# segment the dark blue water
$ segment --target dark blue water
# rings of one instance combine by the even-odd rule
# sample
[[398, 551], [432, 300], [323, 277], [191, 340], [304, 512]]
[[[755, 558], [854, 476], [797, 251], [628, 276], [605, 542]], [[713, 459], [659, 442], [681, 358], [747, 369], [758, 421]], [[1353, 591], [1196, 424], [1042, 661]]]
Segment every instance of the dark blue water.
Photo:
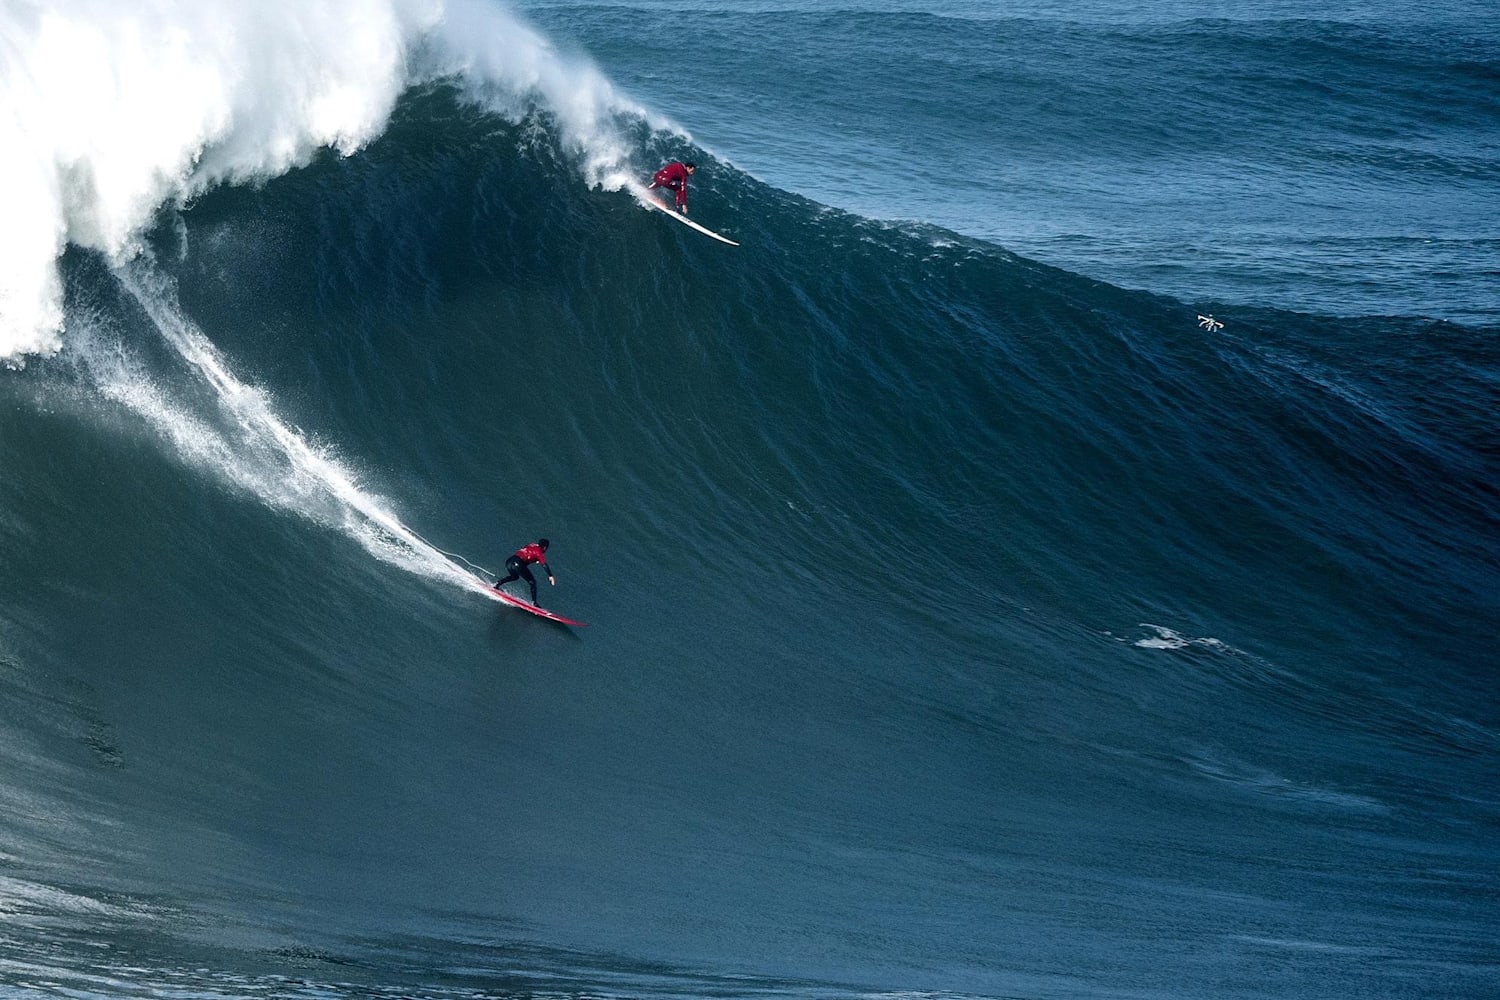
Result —
[[1220, 9], [1180, 3], [983, 3], [952, 0], [865, 0], [833, 5], [797, 2], [709, 4], [679, 14], [681, 4], [536, 3], [527, 7], [552, 33], [584, 47], [621, 86], [690, 129], [696, 139], [764, 180], [868, 217], [932, 222], [1090, 276], [1185, 299], [1279, 306], [1327, 316], [1401, 314], [1495, 323], [1500, 262], [1500, 147], [1495, 126], [1497, 37], [1488, 6], [1266, 0]]
[[[365, 141], [203, 183], [194, 172], [265, 149], [219, 139], [124, 243], [105, 238], [119, 157], [67, 173], [57, 351], [13, 348], [0, 404], [0, 993], [22, 997], [1484, 997], [1496, 994], [1500, 728], [1494, 649], [1500, 614], [1500, 354], [1496, 348], [1496, 35], [1464, 12], [1273, 5], [1215, 20], [1176, 6], [1017, 7], [911, 4], [534, 5], [540, 39], [477, 44], [500, 64], [541, 66], [534, 92], [487, 63], [413, 82]], [[486, 599], [478, 575], [539, 534], [553, 540], [542, 603], [590, 625], [558, 627]], [[643, 175], [668, 156], [693, 157], [692, 216], [743, 244], [726, 248], [639, 207], [611, 171]], [[594, 123], [558, 96], [593, 94], [579, 51], [618, 89]], [[271, 18], [239, 26], [276, 51], [319, 30]], [[358, 2], [330, 5], [331, 36], [358, 48]], [[57, 55], [30, 47], [30, 77]]]

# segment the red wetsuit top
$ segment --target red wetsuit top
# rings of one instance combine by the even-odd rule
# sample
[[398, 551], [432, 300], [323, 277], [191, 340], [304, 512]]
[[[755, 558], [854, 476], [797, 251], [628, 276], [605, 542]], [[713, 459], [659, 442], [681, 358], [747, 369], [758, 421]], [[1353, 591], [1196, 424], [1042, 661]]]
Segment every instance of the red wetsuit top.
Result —
[[550, 569], [547, 565], [543, 551], [537, 543], [531, 543], [516, 551], [512, 557], [527, 565], [540, 563], [543, 568], [547, 570], [550, 576]]
[[675, 195], [675, 204], [677, 208], [682, 209], [686, 207], [686, 186], [689, 175], [687, 169], [683, 163], [674, 161], [667, 164], [656, 172], [653, 177], [651, 188], [663, 187], [673, 191]]

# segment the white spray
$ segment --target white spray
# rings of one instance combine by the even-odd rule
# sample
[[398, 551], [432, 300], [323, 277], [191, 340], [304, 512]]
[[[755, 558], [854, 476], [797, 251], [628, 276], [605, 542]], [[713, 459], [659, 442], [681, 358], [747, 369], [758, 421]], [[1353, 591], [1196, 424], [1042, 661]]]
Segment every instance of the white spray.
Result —
[[[477, 579], [408, 528], [325, 449], [316, 448], [282, 420], [264, 394], [237, 380], [204, 334], [183, 315], [171, 290], [142, 253], [142, 233], [164, 205], [181, 204], [218, 183], [260, 182], [306, 162], [321, 147], [351, 154], [379, 135], [403, 90], [434, 79], [451, 79], [473, 100], [512, 118], [539, 104], [552, 112], [591, 184], [618, 185], [626, 147], [609, 125], [615, 113], [640, 111], [617, 98], [604, 77], [584, 61], [562, 58], [544, 38], [491, 0], [310, 0], [306, 3], [245, 3], [240, 0], [6, 0], [0, 7], [0, 151], [0, 364], [21, 368], [28, 356], [59, 352], [69, 337], [57, 260], [70, 243], [102, 252], [164, 337], [211, 388], [219, 414], [202, 414], [163, 393], [123, 349], [81, 345], [80, 360], [103, 392], [148, 419], [187, 460], [215, 471], [269, 503], [341, 529], [379, 557], [420, 574], [482, 591]], [[91, 324], [83, 319], [74, 337], [87, 340]]]
[[6, 229], [0, 242], [0, 362], [18, 368], [28, 355], [53, 353], [62, 348], [66, 329], [57, 259], [69, 243], [97, 250], [119, 265], [139, 253], [141, 234], [162, 205], [182, 202], [219, 183], [265, 180], [306, 162], [321, 147], [350, 154], [378, 136], [401, 93], [411, 85], [451, 77], [468, 95], [500, 113], [514, 115], [535, 102], [554, 112], [567, 141], [584, 164], [586, 183], [615, 183], [626, 149], [610, 125], [613, 114], [629, 109], [594, 66], [562, 56], [540, 35], [491, 0], [311, 0], [305, 3], [246, 3], [241, 0], [8, 0], [0, 8], [0, 213]]
[[376, 557], [414, 573], [478, 592], [487, 592], [478, 578], [455, 562], [453, 554], [440, 550], [403, 523], [381, 498], [360, 488], [356, 477], [326, 448], [316, 447], [280, 417], [267, 395], [237, 379], [201, 330], [182, 313], [168, 280], [142, 259], [117, 272], [123, 284], [171, 346], [209, 384], [217, 413], [197, 412], [164, 392], [138, 368], [128, 351], [106, 348], [97, 343], [80, 344], [79, 360], [101, 392], [146, 419], [189, 463], [208, 469], [274, 507], [288, 510], [350, 536]]

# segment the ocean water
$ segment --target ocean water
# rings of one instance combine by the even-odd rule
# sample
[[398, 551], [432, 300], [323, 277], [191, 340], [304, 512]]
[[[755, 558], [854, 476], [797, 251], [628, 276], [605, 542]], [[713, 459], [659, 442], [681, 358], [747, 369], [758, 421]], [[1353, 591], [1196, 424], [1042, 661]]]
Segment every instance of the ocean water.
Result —
[[[1500, 993], [1500, 433], [1500, 32], [1485, 5], [878, 2], [540, 3], [337, 0], [308, 6], [62, 0], [1, 6], [0, 411], [0, 995], [28, 998], [1096, 998], [1490, 997]], [[490, 601], [483, 587], [515, 547], [544, 534], [557, 580], [542, 602], [588, 626], [560, 627]], [[691, 216], [742, 244], [727, 248], [642, 208], [623, 187], [672, 157], [696, 159]]]

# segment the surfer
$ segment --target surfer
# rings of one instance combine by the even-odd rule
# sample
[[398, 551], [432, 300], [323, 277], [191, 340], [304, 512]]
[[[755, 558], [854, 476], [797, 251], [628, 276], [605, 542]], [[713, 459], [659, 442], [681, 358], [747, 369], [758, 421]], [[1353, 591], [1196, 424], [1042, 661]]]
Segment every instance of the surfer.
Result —
[[687, 215], [686, 194], [687, 178], [695, 172], [696, 165], [692, 162], [671, 161], [654, 174], [650, 188], [666, 188], [674, 193], [676, 209], [684, 215]]
[[529, 568], [530, 564], [539, 564], [547, 573], [549, 584], [555, 586], [555, 578], [546, 561], [545, 554], [550, 544], [548, 538], [541, 538], [537, 542], [528, 544], [519, 549], [506, 560], [505, 567], [509, 575], [496, 581], [495, 587], [499, 588], [509, 582], [522, 578], [529, 584], [532, 604], [537, 605], [537, 583]]

